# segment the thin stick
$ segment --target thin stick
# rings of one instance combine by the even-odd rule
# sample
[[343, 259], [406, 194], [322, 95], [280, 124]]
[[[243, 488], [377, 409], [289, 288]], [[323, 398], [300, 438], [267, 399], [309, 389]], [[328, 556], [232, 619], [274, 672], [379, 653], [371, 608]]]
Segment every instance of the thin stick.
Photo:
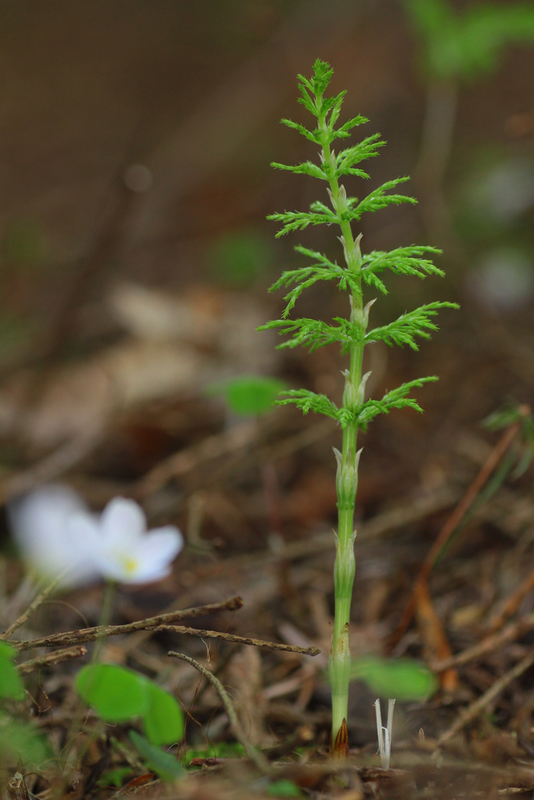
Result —
[[22, 663], [17, 666], [19, 673], [23, 674], [27, 674], [37, 669], [49, 666], [54, 666], [65, 661], [84, 656], [87, 652], [87, 648], [80, 646], [75, 646], [67, 648], [46, 655], [35, 658]]
[[246, 736], [240, 724], [235, 711], [228, 695], [222, 684], [216, 676], [192, 658], [184, 654], [172, 651], [169, 651], [167, 655], [171, 657], [175, 657], [187, 662], [200, 672], [205, 678], [213, 684], [220, 697], [228, 716], [233, 731], [236, 737], [243, 746], [247, 755], [256, 765], [261, 772], [265, 774], [272, 774], [272, 769], [270, 764], [263, 754], [253, 746]]
[[415, 582], [413, 590], [400, 621], [389, 642], [390, 651], [396, 646], [406, 631], [411, 621], [416, 608], [419, 587], [427, 582], [434, 565], [443, 548], [497, 467], [519, 432], [521, 426], [520, 422], [516, 422], [505, 431], [493, 449], [488, 458], [456, 507], [443, 526], [425, 558]]
[[534, 664], [534, 648], [510, 670], [493, 684], [490, 689], [461, 712], [459, 716], [453, 724], [439, 738], [437, 742], [437, 747], [439, 747], [460, 732], [465, 726], [471, 722], [499, 696], [506, 688], [511, 683]]
[[489, 630], [491, 634], [501, 629], [506, 622], [519, 608], [525, 596], [531, 592], [534, 587], [534, 569], [527, 576], [516, 590], [508, 597], [498, 613], [491, 618], [489, 624]]
[[[315, 647], [303, 647], [273, 642], [221, 632], [174, 625], [159, 625], [154, 629], [165, 631], [169, 631], [181, 634], [198, 636], [208, 638], [219, 639], [257, 647], [263, 647], [275, 650], [297, 653], [310, 656], [315, 656], [320, 654], [320, 649]], [[147, 628], [148, 631], [153, 628]]]
[[0, 639], [7, 639], [16, 630], [26, 623], [27, 621], [33, 614], [44, 602], [51, 594], [61, 581], [65, 574], [65, 570], [60, 574], [39, 593], [25, 611], [0, 635]]
[[16, 650], [21, 651], [36, 647], [59, 646], [67, 646], [96, 640], [98, 637], [126, 634], [149, 628], [154, 629], [162, 624], [171, 623], [177, 620], [192, 618], [218, 612], [238, 610], [243, 606], [243, 601], [238, 595], [222, 602], [170, 612], [123, 625], [97, 626], [52, 635], [38, 639], [19, 642], [9, 641]]
[[465, 664], [500, 647], [504, 644], [515, 640], [534, 628], [534, 613], [530, 613], [522, 619], [510, 624], [497, 633], [489, 635], [480, 642], [449, 658], [433, 662], [431, 666], [434, 671], [441, 672], [453, 666], [457, 666]]

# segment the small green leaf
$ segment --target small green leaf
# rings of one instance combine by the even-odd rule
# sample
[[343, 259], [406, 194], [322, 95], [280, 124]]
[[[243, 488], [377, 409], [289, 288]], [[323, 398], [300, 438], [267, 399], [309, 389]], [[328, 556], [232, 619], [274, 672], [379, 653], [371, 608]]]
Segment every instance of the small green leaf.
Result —
[[22, 700], [25, 696], [24, 688], [19, 674], [13, 661], [16, 651], [12, 646], [5, 642], [0, 642], [0, 698], [10, 698], [16, 700]]
[[185, 770], [177, 760], [169, 753], [152, 744], [146, 739], [135, 731], [130, 731], [129, 738], [136, 749], [143, 759], [147, 767], [158, 775], [161, 780], [165, 782], [172, 782], [185, 775]]
[[147, 688], [147, 680], [142, 676], [131, 670], [119, 666], [107, 664], [93, 664], [82, 668], [78, 674], [75, 682], [76, 690], [83, 700], [95, 709], [103, 720], [110, 722], [122, 722], [139, 716], [143, 716], [149, 704], [149, 692]]
[[161, 745], [175, 743], [182, 738], [184, 731], [184, 720], [182, 710], [174, 697], [151, 681], [147, 681], [147, 687], [149, 694], [149, 705], [143, 717], [143, 727], [147, 738], [153, 745]]
[[212, 385], [207, 391], [211, 394], [221, 394], [231, 411], [237, 414], [248, 416], [263, 414], [271, 410], [279, 394], [286, 389], [286, 384], [282, 381], [274, 378], [250, 375], [252, 376], [243, 376], [227, 382]]
[[385, 660], [380, 658], [369, 657], [360, 659], [353, 659], [351, 667], [351, 680], [362, 680], [367, 683], [374, 692], [383, 697], [394, 698], [400, 701], [415, 701], [427, 699], [435, 692], [438, 686], [438, 682], [434, 674], [423, 664], [406, 659]]

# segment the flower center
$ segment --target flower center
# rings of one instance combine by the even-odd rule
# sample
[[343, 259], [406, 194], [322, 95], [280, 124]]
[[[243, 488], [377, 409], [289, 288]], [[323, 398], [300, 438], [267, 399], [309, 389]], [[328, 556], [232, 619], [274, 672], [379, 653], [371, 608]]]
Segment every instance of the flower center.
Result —
[[122, 559], [123, 565], [126, 573], [130, 575], [134, 573], [138, 570], [138, 560], [130, 556], [131, 557], [126, 557]]

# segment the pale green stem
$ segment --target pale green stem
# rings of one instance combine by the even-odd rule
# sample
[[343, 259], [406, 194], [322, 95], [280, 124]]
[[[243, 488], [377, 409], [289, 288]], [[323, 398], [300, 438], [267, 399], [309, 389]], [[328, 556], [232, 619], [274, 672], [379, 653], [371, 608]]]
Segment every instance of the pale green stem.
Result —
[[[349, 638], [350, 613], [355, 569], [354, 542], [356, 533], [354, 529], [354, 514], [357, 484], [358, 457], [357, 452], [357, 438], [358, 428], [356, 423], [350, 423], [343, 429], [341, 457], [338, 461], [338, 476], [337, 480], [338, 530], [336, 540], [336, 554], [334, 568], [335, 612], [329, 667], [332, 692], [332, 744], [334, 745], [339, 731], [348, 715], [348, 700], [351, 662]], [[354, 240], [349, 221], [340, 222], [347, 268], [357, 277], [359, 292], [352, 291], [351, 322], [365, 326], [361, 287], [361, 257], [358, 240]], [[349, 368], [345, 375], [344, 406], [355, 409], [363, 402], [362, 369], [364, 343], [355, 341], [350, 348]], [[345, 190], [339, 184], [336, 178], [331, 178], [330, 187], [333, 206], [338, 215], [346, 209]], [[329, 145], [325, 144], [323, 148], [325, 162], [334, 164]]]

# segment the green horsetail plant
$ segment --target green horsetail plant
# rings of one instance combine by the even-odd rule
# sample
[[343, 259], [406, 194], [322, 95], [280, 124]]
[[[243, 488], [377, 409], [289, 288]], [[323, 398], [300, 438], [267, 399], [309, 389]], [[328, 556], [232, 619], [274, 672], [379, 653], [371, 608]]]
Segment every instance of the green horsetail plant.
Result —
[[[299, 75], [300, 101], [316, 120], [316, 127], [308, 129], [304, 125], [285, 119], [281, 121], [320, 147], [320, 163], [308, 161], [295, 166], [273, 163], [273, 167], [317, 178], [325, 182], [331, 205], [319, 201], [312, 203], [310, 210], [271, 214], [268, 218], [283, 224], [278, 236], [314, 225], [334, 225], [340, 233], [344, 264], [340, 265], [322, 253], [299, 246], [294, 249], [313, 263], [307, 266], [284, 272], [270, 289], [289, 288], [282, 318], [261, 326], [260, 330], [272, 328], [290, 337], [279, 348], [305, 345], [311, 351], [336, 342], [348, 359], [348, 368], [343, 371], [344, 387], [341, 406], [337, 405], [325, 395], [302, 389], [285, 392], [281, 404], [293, 403], [305, 413], [312, 411], [335, 419], [342, 428], [342, 449], [334, 451], [337, 464], [336, 478], [338, 519], [334, 572], [335, 616], [329, 664], [332, 693], [332, 753], [344, 756], [348, 751], [347, 715], [351, 660], [349, 642], [349, 622], [355, 567], [354, 544], [355, 539], [354, 516], [360, 455], [357, 445], [358, 431], [365, 431], [369, 422], [379, 414], [406, 407], [421, 411], [420, 405], [410, 395], [410, 391], [438, 378], [434, 376], [412, 380], [388, 392], [380, 399], [365, 399], [365, 387], [370, 373], [362, 374], [363, 355], [365, 346], [379, 341], [418, 349], [417, 338], [428, 338], [437, 327], [433, 319], [439, 309], [458, 307], [452, 302], [434, 302], [405, 313], [389, 324], [369, 329], [370, 308], [376, 300], [364, 298], [364, 286], [387, 295], [387, 290], [382, 277], [386, 271], [420, 277], [445, 274], [424, 256], [441, 252], [435, 248], [419, 246], [400, 247], [388, 252], [376, 251], [363, 255], [360, 248], [361, 236], [353, 231], [353, 223], [358, 223], [364, 213], [403, 203], [416, 203], [414, 199], [395, 192], [396, 187], [408, 178], [398, 178], [384, 183], [361, 200], [348, 195], [341, 177], [369, 178], [368, 174], [357, 165], [376, 154], [384, 142], [375, 133], [357, 144], [337, 152], [331, 147], [335, 140], [349, 137], [351, 129], [369, 121], [360, 115], [337, 127], [345, 91], [333, 97], [324, 97], [333, 72], [327, 63], [317, 59], [311, 79]], [[336, 317], [330, 322], [306, 318], [290, 319], [289, 314], [303, 291], [320, 281], [332, 281], [349, 295], [349, 318]]]

